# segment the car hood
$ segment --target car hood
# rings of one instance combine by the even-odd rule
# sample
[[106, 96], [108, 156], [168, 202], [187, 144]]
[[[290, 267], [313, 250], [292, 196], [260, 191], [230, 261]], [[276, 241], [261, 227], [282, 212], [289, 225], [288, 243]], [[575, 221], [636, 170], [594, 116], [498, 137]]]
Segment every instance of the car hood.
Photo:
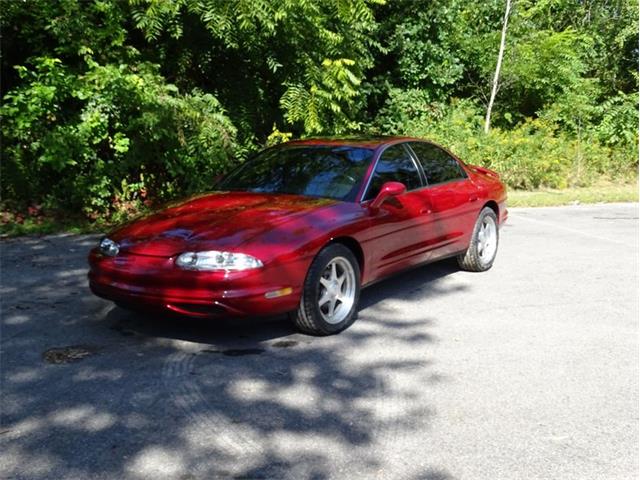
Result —
[[185, 251], [194, 251], [210, 249], [225, 249], [234, 250], [258, 236], [270, 232], [278, 226], [322, 208], [336, 204], [335, 200], [314, 198], [295, 195], [253, 193], [249, 192], [221, 192], [198, 196], [132, 222], [113, 232], [109, 237], [119, 243], [121, 251], [136, 254], [170, 257]]

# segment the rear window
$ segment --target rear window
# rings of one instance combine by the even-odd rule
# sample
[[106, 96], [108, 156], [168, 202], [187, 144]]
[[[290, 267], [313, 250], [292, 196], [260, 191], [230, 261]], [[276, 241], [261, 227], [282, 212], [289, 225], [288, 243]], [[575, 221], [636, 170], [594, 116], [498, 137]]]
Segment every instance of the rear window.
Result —
[[467, 176], [457, 160], [442, 149], [432, 144], [420, 142], [411, 142], [410, 147], [415, 153], [422, 166], [427, 179], [428, 184], [432, 185], [466, 178]]

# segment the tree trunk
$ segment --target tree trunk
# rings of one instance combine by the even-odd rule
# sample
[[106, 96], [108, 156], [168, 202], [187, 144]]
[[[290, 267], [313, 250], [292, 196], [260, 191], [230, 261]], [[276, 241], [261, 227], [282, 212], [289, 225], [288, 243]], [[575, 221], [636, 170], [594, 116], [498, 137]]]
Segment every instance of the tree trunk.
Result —
[[505, 46], [508, 21], [511, 7], [511, 0], [506, 0], [506, 6], [502, 29], [500, 46], [498, 56], [494, 78], [492, 84], [492, 88], [486, 115], [485, 119], [484, 130], [485, 134], [489, 132], [490, 126], [491, 113], [497, 92], [500, 72]]

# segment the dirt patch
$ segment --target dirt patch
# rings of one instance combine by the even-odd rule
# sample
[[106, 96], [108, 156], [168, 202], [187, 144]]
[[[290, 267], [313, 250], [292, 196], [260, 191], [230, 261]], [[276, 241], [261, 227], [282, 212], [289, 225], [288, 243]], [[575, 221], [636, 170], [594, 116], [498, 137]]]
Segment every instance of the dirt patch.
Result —
[[77, 362], [97, 353], [97, 349], [94, 347], [80, 345], [76, 346], [69, 346], [52, 348], [45, 351], [42, 355], [44, 361], [53, 364], [61, 364]]

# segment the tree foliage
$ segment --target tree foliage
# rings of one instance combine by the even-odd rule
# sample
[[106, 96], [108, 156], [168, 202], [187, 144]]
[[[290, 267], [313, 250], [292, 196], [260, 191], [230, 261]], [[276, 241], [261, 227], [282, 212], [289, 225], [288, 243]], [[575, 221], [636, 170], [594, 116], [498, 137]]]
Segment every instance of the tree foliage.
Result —
[[89, 216], [108, 211], [114, 201], [118, 206], [134, 200], [159, 199], [170, 197], [172, 193], [205, 189], [215, 174], [228, 165], [234, 151], [236, 130], [214, 96], [196, 91], [184, 95], [157, 73], [157, 66], [145, 63], [129, 65], [99, 64], [93, 60], [88, 49], [84, 49], [87, 67], [81, 75], [73, 75], [58, 58], [40, 57], [33, 59], [33, 68], [18, 67], [23, 84], [6, 94], [0, 112], [3, 118], [2, 132], [5, 143], [2, 164], [3, 198], [38, 200], [71, 211], [81, 209]]
[[208, 188], [214, 175], [227, 170], [257, 148], [296, 136], [368, 133], [424, 135], [441, 141], [468, 160], [499, 168], [513, 187], [558, 186], [587, 183], [598, 175], [633, 171], [637, 165], [638, 5], [630, 0], [514, 0], [490, 135], [484, 135], [478, 120], [485, 110], [498, 49], [504, 1], [356, 0], [31, 0], [3, 3], [2, 28], [2, 195], [4, 204], [19, 208], [35, 203], [92, 216], [113, 214], [149, 202]]

